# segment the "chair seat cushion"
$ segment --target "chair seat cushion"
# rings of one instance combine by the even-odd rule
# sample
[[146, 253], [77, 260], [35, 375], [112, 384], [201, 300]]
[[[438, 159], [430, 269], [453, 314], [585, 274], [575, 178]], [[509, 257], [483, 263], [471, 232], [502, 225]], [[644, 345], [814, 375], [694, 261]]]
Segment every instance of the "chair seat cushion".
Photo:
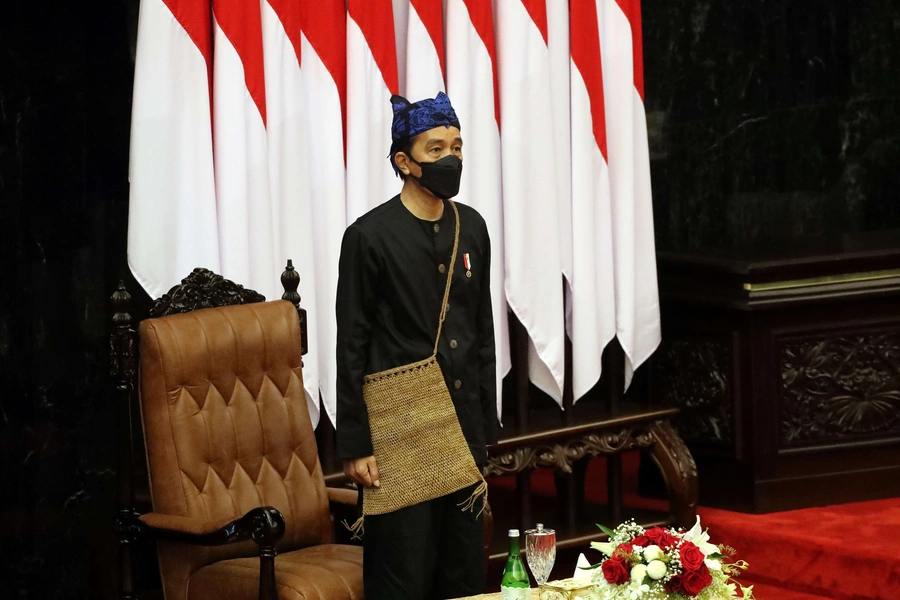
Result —
[[[279, 554], [275, 560], [276, 579], [279, 600], [363, 600], [362, 547], [332, 544], [311, 547]], [[199, 569], [190, 577], [188, 600], [257, 600], [259, 591], [259, 558], [255, 557], [223, 560]]]

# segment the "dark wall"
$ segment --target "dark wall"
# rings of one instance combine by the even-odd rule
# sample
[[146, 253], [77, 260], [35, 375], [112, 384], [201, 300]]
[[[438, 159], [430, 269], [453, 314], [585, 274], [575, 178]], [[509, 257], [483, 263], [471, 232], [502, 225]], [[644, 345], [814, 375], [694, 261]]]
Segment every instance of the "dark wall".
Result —
[[[0, 8], [0, 376], [0, 598], [111, 598], [115, 549], [109, 526], [115, 506], [114, 411], [107, 378], [108, 298], [118, 279], [126, 277], [127, 164], [133, 44], [138, 0], [84, 0], [52, 3], [6, 0]], [[729, 2], [644, 0], [646, 73], [657, 233], [660, 248], [690, 248], [784, 238], [796, 235], [900, 226], [900, 204], [895, 199], [900, 158], [900, 26], [892, 0], [796, 2]]]
[[134, 30], [136, 1], [35, 2], [24, 0], [0, 2], [0, 339], [0, 557], [0, 598], [109, 598], [114, 578], [114, 551], [109, 524], [115, 507], [114, 412], [107, 392], [109, 296], [118, 278], [126, 274], [127, 165], [132, 71], [130, 32]]
[[643, 0], [647, 108], [651, 141], [652, 169], [658, 248], [672, 250], [775, 242], [794, 236], [900, 227], [900, 76], [900, 22], [896, 0], [789, 2], [738, 2]]

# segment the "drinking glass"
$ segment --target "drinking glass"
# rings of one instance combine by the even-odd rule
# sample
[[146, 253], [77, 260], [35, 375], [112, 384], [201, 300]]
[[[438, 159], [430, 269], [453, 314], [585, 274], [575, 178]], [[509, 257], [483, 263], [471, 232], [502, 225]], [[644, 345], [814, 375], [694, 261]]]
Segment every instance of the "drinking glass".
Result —
[[554, 530], [544, 528], [543, 524], [538, 523], [535, 529], [526, 530], [526, 557], [530, 568], [539, 586], [543, 585], [548, 579], [555, 562], [556, 554], [556, 535]]

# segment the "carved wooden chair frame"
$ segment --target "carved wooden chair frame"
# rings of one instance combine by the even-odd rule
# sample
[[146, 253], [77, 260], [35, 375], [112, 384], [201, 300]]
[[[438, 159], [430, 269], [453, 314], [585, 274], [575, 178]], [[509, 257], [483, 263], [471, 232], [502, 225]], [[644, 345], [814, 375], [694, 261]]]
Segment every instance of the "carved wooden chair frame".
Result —
[[[285, 520], [275, 507], [258, 507], [214, 532], [203, 534], [193, 534], [148, 525], [142, 521], [136, 508], [133, 477], [134, 443], [132, 438], [133, 406], [139, 361], [138, 338], [133, 318], [129, 312], [131, 296], [121, 281], [113, 296], [113, 327], [110, 339], [110, 371], [117, 390], [118, 450], [119, 473], [118, 498], [119, 509], [115, 521], [119, 542], [119, 593], [122, 600], [136, 599], [132, 561], [132, 545], [141, 540], [171, 541], [204, 546], [215, 546], [253, 540], [259, 548], [260, 562], [259, 600], [277, 600], [274, 562], [277, 544], [285, 534]], [[198, 268], [155, 302], [149, 312], [151, 319], [200, 309], [263, 302], [264, 296], [231, 281], [207, 269]], [[301, 354], [308, 352], [307, 313], [300, 305], [301, 298], [297, 291], [301, 278], [289, 259], [281, 278], [284, 293], [281, 298], [295, 305], [300, 319]], [[347, 490], [351, 495], [329, 494], [331, 500], [355, 507], [355, 492]]]

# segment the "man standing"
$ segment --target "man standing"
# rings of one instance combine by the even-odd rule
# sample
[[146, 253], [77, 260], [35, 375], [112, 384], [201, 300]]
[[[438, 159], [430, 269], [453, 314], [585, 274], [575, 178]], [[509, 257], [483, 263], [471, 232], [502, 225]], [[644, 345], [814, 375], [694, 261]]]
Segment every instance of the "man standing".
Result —
[[[464, 437], [476, 465], [482, 469], [487, 459], [486, 446], [496, 442], [497, 429], [496, 408], [495, 353], [490, 294], [490, 241], [484, 220], [473, 208], [457, 203], [459, 226], [458, 254], [451, 270], [457, 216], [448, 200], [458, 193], [462, 164], [462, 141], [459, 121], [445, 93], [413, 104], [398, 96], [391, 97], [394, 113], [390, 162], [404, 183], [400, 194], [364, 215], [346, 230], [342, 245], [337, 296], [337, 367], [338, 371], [337, 444], [346, 474], [360, 486], [378, 488], [381, 484], [363, 392], [364, 376], [419, 361], [432, 354], [449, 273], [453, 279], [436, 353]], [[460, 509], [474, 495], [472, 487], [388, 513], [365, 516], [364, 553], [364, 585], [367, 600], [418, 600], [461, 597], [480, 593], [484, 585], [483, 514]], [[440, 446], [444, 440], [437, 436], [424, 442]]]

